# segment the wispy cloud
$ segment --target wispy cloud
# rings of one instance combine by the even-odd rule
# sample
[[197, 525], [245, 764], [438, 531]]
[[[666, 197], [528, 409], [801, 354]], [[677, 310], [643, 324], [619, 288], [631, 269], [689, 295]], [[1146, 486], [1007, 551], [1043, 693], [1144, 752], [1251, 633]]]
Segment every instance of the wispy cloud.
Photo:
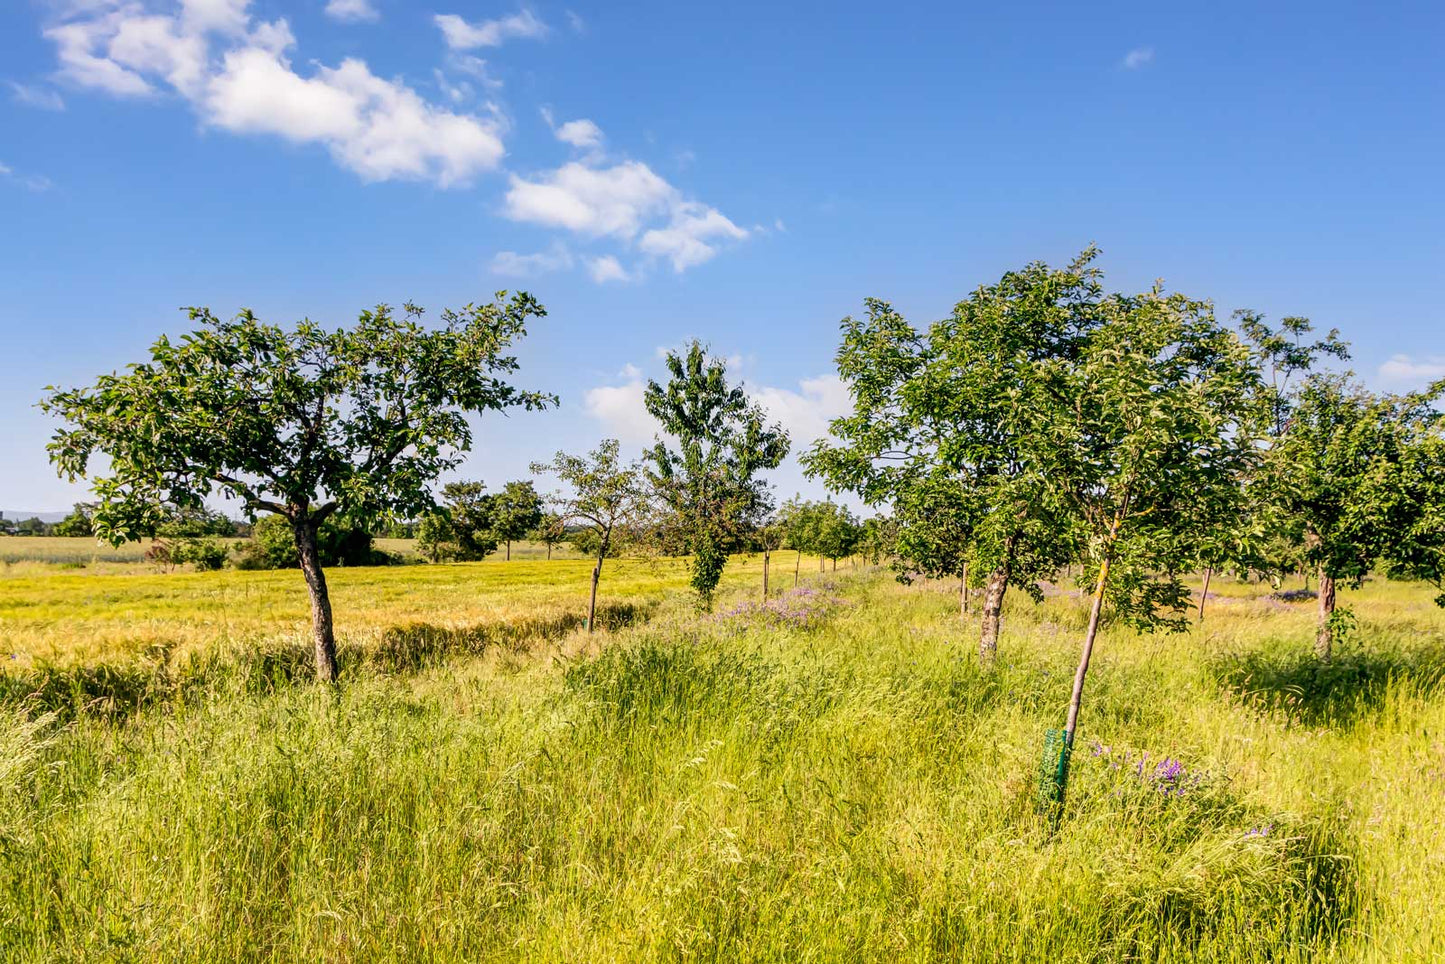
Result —
[[1121, 65], [1125, 70], [1135, 70], [1143, 68], [1153, 62], [1155, 58], [1155, 49], [1151, 46], [1142, 46], [1131, 50], [1122, 58]]
[[499, 275], [528, 278], [556, 271], [573, 268], [574, 259], [569, 249], [558, 241], [545, 251], [528, 254], [521, 254], [510, 251], [502, 251], [495, 255], [491, 263], [492, 272]]
[[615, 281], [626, 281], [631, 280], [631, 276], [624, 268], [616, 257], [611, 255], [607, 255], [589, 259], [587, 264], [589, 273], [593, 281], [600, 284]]
[[26, 174], [18, 172], [7, 164], [0, 162], [0, 180], [15, 184], [37, 193], [46, 191], [54, 186], [49, 178], [39, 175]]
[[50, 88], [33, 85], [29, 85], [7, 80], [11, 93], [12, 100], [20, 104], [40, 109], [58, 111], [65, 109], [65, 103], [60, 93]]
[[380, 15], [372, 0], [329, 0], [324, 10], [325, 14], [332, 19], [342, 22], [374, 22], [378, 20]]
[[1379, 366], [1378, 373], [1380, 379], [1396, 387], [1421, 387], [1438, 379], [1445, 378], [1445, 355], [1430, 355], [1417, 357], [1402, 353], [1394, 355]]
[[468, 50], [480, 47], [497, 47], [509, 39], [539, 39], [547, 35], [549, 27], [529, 10], [524, 8], [515, 14], [498, 19], [470, 22], [455, 14], [442, 14], [434, 16], [434, 21], [441, 31], [448, 46], [454, 50]]

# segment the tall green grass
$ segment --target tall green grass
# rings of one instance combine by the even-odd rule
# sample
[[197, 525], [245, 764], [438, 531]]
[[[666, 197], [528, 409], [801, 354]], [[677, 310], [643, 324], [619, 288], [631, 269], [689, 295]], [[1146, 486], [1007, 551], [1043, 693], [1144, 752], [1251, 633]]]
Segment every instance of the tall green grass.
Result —
[[[973, 656], [976, 625], [957, 617], [953, 592], [900, 587], [881, 576], [839, 577], [772, 609], [703, 618], [677, 602], [621, 613], [602, 646], [590, 646], [566, 624], [471, 636], [424, 628], [394, 635], [392, 659], [358, 646], [339, 693], [275, 668], [285, 644], [228, 650], [188, 669], [169, 662], [148, 697], [106, 707], [93, 685], [82, 703], [8, 690], [0, 731], [0, 958], [17, 960], [1156, 961], [1427, 961], [1444, 953], [1445, 705], [1435, 655], [1445, 643], [1445, 622], [1420, 588], [1376, 584], [1348, 599], [1361, 615], [1360, 637], [1328, 668], [1309, 658], [1309, 607], [1280, 606], [1237, 586], [1198, 632], [1145, 638], [1116, 627], [1099, 643], [1063, 827], [1052, 837], [1035, 801], [1043, 732], [1061, 721], [1076, 652], [1079, 601], [1011, 602], [998, 666], [982, 670]], [[36, 692], [77, 669], [55, 666], [15, 674]]]

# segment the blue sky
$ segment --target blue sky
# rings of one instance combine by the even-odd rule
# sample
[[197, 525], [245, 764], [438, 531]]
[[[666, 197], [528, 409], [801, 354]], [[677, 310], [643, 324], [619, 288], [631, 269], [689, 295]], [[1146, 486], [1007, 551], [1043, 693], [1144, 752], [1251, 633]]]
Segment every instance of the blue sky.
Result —
[[[640, 379], [659, 374], [658, 350], [696, 336], [709, 342], [804, 444], [847, 402], [831, 372], [837, 322], [870, 295], [889, 299], [918, 324], [941, 316], [973, 287], [1033, 258], [1061, 262], [1095, 240], [1112, 286], [1137, 289], [1162, 276], [1171, 287], [1215, 301], [1221, 315], [1245, 306], [1338, 327], [1355, 344], [1354, 368], [1376, 388], [1407, 389], [1445, 373], [1445, 312], [1436, 293], [1444, 264], [1445, 14], [1437, 3], [994, 4], [403, 3], [399, 0], [14, 0], [0, 6], [0, 423], [7, 443], [0, 467], [0, 509], [61, 509], [84, 493], [54, 478], [43, 449], [53, 426], [33, 406], [48, 384], [76, 385], [139, 358], [158, 333], [183, 329], [179, 305], [253, 309], [266, 320], [348, 322], [367, 304], [411, 300], [435, 308], [486, 299], [500, 287], [533, 290], [551, 311], [522, 345], [520, 383], [562, 395], [558, 412], [482, 420], [466, 474], [498, 485], [537, 458], [615, 433], [634, 447], [652, 433], [640, 413]], [[805, 484], [790, 466], [776, 480], [785, 495]]]

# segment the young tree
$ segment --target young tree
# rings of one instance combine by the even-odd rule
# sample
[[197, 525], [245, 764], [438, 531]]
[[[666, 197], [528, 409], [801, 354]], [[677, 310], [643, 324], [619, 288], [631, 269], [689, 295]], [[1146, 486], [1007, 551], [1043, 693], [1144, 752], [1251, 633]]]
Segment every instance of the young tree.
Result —
[[1233, 333], [1215, 323], [1210, 305], [1156, 289], [1139, 296], [1113, 295], [1100, 304], [1103, 321], [1091, 334], [1072, 373], [1078, 406], [1071, 432], [1069, 471], [1055, 480], [1071, 499], [1088, 532], [1086, 561], [1093, 571], [1094, 591], [1062, 740], [1063, 773], [1076, 730], [1086, 676], [1105, 604], [1119, 617], [1141, 629], [1183, 629], [1189, 596], [1180, 578], [1199, 563], [1199, 534], [1236, 521], [1243, 496], [1240, 482], [1255, 465], [1261, 417], [1258, 371], [1248, 349]]
[[763, 552], [762, 596], [765, 603], [769, 597], [769, 585], [771, 554], [780, 548], [786, 535], [786, 524], [778, 512], [774, 514], [759, 523], [753, 535], [753, 543]]
[[557, 452], [551, 463], [532, 463], [533, 473], [555, 475], [569, 490], [548, 497], [558, 517], [566, 523], [582, 524], [592, 533], [596, 557], [592, 574], [586, 627], [590, 634], [594, 627], [598, 586], [605, 558], [613, 551], [618, 540], [633, 538], [644, 529], [651, 510], [649, 493], [640, 466], [622, 464], [619, 458], [619, 441], [607, 438], [586, 457]]
[[62, 520], [53, 526], [53, 535], [64, 537], [93, 537], [93, 526], [92, 519], [95, 509], [94, 503], [75, 503], [72, 512]]
[[543, 543], [546, 547], [548, 562], [552, 557], [553, 547], [567, 538], [567, 519], [559, 513], [552, 511], [547, 511], [542, 514], [541, 520], [530, 535], [533, 540]]
[[1439, 548], [1445, 540], [1429, 523], [1440, 515], [1439, 503], [1431, 490], [1440, 477], [1432, 453], [1439, 451], [1440, 413], [1432, 406], [1445, 392], [1445, 380], [1426, 392], [1404, 396], [1375, 396], [1342, 375], [1312, 375], [1301, 388], [1283, 434], [1271, 447], [1262, 481], [1270, 501], [1303, 545], [1306, 563], [1316, 572], [1318, 608], [1316, 651], [1321, 658], [1330, 657], [1334, 639], [1337, 584], [1357, 587], [1376, 564], [1385, 560], [1397, 574], [1409, 572], [1428, 578], [1439, 571]]
[[812, 551], [812, 542], [813, 504], [802, 499], [800, 495], [795, 495], [780, 507], [775, 517], [783, 533], [783, 543], [795, 552], [794, 588], [799, 584], [801, 559], [805, 551]]
[[[1102, 290], [1091, 247], [1063, 271], [1036, 262], [978, 290], [956, 305], [952, 315], [920, 334], [886, 302], [870, 298], [866, 320], [845, 319], [837, 364], [854, 400], [854, 411], [830, 425], [831, 440], [820, 441], [803, 460], [809, 472], [835, 489], [857, 492], [868, 505], [913, 505], [939, 511], [947, 498], [959, 501], [945, 529], [923, 540], [919, 568], [926, 571], [946, 559], [951, 569], [971, 556], [988, 575], [980, 640], [980, 657], [988, 662], [996, 652], [1000, 613], [1008, 586], [1021, 585], [1041, 600], [1037, 581], [1051, 576], [1078, 552], [1077, 526], [1059, 501], [1052, 480], [1068, 470], [1068, 450], [1057, 442], [1074, 416], [1076, 385], [1067, 377], [1094, 326]], [[938, 541], [947, 532], [962, 542], [946, 549]], [[907, 561], [912, 542], [900, 541], [900, 553]]]
[[531, 295], [502, 293], [494, 303], [442, 312], [440, 328], [423, 327], [420, 308], [407, 304], [400, 318], [386, 305], [362, 313], [355, 327], [331, 330], [306, 320], [290, 330], [262, 323], [249, 310], [226, 322], [202, 308], [188, 309], [196, 329], [176, 342], [164, 336], [152, 346], [150, 359], [81, 389], [51, 390], [41, 407], [69, 423], [50, 443], [51, 457], [64, 477], [84, 477], [95, 454], [108, 456], [110, 472], [93, 480], [99, 503], [94, 516], [96, 535], [116, 543], [155, 528], [165, 505], [196, 507], [213, 491], [240, 500], [248, 515], [272, 511], [290, 523], [311, 602], [317, 676], [331, 682], [337, 675], [332, 609], [317, 549], [317, 528], [335, 513], [364, 524], [390, 514], [411, 515], [432, 508], [428, 482], [457, 464], [472, 442], [467, 413], [547, 407], [555, 397], [517, 389], [503, 379], [519, 367], [507, 349], [544, 310]]
[[666, 434], [676, 440], [676, 450], [661, 439], [645, 454], [651, 464], [647, 473], [661, 500], [670, 508], [683, 546], [693, 559], [692, 585], [704, 607], [710, 608], [728, 553], [771, 507], [766, 483], [757, 477], [760, 471], [777, 468], [789, 450], [789, 438], [780, 425], [765, 425], [763, 409], [751, 402], [741, 386], [728, 386], [724, 361], [708, 358], [700, 342], [693, 341], [685, 354], [669, 352], [665, 361], [671, 377], [665, 386], [649, 380], [643, 402]]
[[816, 544], [820, 555], [831, 560], [833, 572], [837, 570], [837, 559], [851, 555], [857, 545], [862, 530], [854, 514], [847, 507], [826, 500], [816, 507]]
[[478, 481], [459, 481], [446, 484], [442, 489], [443, 505], [422, 518], [417, 537], [417, 551], [432, 562], [449, 561], [480, 561], [496, 550], [498, 543], [496, 531], [497, 495], [485, 492], [485, 483]]
[[503, 490], [494, 497], [493, 505], [494, 517], [493, 525], [497, 538], [506, 545], [506, 560], [510, 562], [510, 546], [512, 541], [525, 538], [542, 520], [542, 501], [531, 481], [513, 481], [505, 484]]

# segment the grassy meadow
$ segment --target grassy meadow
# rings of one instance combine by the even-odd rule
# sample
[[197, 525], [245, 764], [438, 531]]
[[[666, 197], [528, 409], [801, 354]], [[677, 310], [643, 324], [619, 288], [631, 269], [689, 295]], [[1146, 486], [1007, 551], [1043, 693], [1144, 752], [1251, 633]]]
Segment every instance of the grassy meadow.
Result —
[[608, 629], [589, 641], [578, 630], [588, 564], [565, 560], [331, 571], [345, 678], [339, 692], [307, 683], [306, 604], [299, 573], [128, 574], [16, 563], [0, 581], [0, 635], [11, 658], [0, 674], [0, 960], [633, 961], [1425, 961], [1445, 954], [1445, 616], [1424, 587], [1376, 581], [1340, 599], [1358, 614], [1358, 632], [1328, 665], [1310, 656], [1313, 604], [1273, 600], [1264, 588], [1216, 578], [1204, 626], [1180, 635], [1142, 636], [1114, 625], [1101, 637], [1089, 683], [1066, 816], [1053, 837], [1035, 804], [1044, 732], [1061, 725], [1086, 612], [1078, 595], [1059, 591], [1039, 606], [1011, 593], [997, 666], [978, 666], [975, 617], [960, 617], [955, 586], [903, 586], [867, 568], [820, 575], [811, 560], [795, 593], [786, 553], [774, 568], [783, 597], [757, 605], [760, 560], [732, 560], [716, 615], [692, 612], [678, 562], [617, 561], [603, 577]]

